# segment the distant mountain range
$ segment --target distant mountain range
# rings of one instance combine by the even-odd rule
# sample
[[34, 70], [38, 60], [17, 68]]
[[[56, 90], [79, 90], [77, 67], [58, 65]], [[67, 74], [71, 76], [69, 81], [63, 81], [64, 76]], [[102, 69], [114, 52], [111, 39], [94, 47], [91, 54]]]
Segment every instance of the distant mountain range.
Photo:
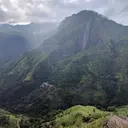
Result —
[[42, 44], [44, 40], [51, 36], [54, 34], [57, 24], [53, 23], [41, 23], [39, 24], [33, 23], [26, 25], [19, 25], [11, 26], [13, 25], [4, 24], [0, 25], [0, 65], [3, 66], [4, 64], [4, 67], [6, 62], [6, 65], [13, 61], [17, 59], [21, 56], [26, 52], [35, 48], [36, 48]]

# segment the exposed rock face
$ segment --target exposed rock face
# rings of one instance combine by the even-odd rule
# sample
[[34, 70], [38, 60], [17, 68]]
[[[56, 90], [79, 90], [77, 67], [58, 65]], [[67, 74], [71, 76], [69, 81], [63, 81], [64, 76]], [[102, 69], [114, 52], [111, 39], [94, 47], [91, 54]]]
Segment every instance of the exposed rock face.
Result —
[[107, 123], [107, 128], [128, 128], [128, 118], [120, 117], [116, 116], [112, 116]]
[[84, 31], [83, 38], [83, 48], [82, 46], [83, 50], [85, 50], [87, 44], [89, 39], [90, 34], [89, 30], [90, 32], [91, 23], [88, 23], [86, 26], [85, 33]]
[[49, 82], [46, 82], [42, 83], [43, 84], [39, 87], [42, 88], [46, 88], [44, 87], [51, 88], [55, 86], [48, 83]]

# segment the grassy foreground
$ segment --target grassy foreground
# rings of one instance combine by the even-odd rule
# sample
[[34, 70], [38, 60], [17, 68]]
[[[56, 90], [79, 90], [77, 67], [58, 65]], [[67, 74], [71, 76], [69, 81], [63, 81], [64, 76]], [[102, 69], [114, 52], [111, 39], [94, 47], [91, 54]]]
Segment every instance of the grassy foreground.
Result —
[[[111, 112], [104, 111], [100, 110], [95, 107], [91, 106], [84, 106], [79, 105], [75, 106], [63, 111], [60, 111], [52, 120], [48, 122], [44, 122], [44, 119], [34, 120], [34, 118], [27, 117], [22, 115], [16, 115], [12, 114], [9, 112], [2, 109], [0, 109], [0, 128], [114, 128], [119, 127], [123, 128], [127, 128], [128, 124], [128, 118], [126, 118], [128, 115], [128, 106], [124, 106], [117, 108], [116, 108]], [[108, 127], [107, 127], [107, 123], [108, 123]]]
[[104, 128], [106, 124], [106, 122], [109, 118], [111, 114], [112, 113], [102, 111], [98, 109], [95, 107], [90, 106], [86, 106], [86, 107], [78, 105], [79, 106], [75, 106], [64, 111], [57, 115], [56, 114], [56, 118], [55, 121], [49, 122], [42, 125], [43, 128], [48, 128], [46, 127], [51, 128], [49, 127], [54, 128]]

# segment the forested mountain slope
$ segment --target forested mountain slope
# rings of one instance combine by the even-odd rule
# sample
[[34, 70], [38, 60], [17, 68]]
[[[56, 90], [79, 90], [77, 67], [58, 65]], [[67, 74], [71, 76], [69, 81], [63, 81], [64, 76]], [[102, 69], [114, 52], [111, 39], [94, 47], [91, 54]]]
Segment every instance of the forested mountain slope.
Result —
[[93, 105], [101, 107], [107, 107], [111, 105], [123, 105], [128, 103], [128, 99], [124, 98], [128, 96], [128, 91], [127, 80], [128, 76], [127, 69], [128, 64], [127, 60], [128, 38], [127, 40], [128, 32], [128, 27], [116, 23], [92, 11], [82, 11], [78, 13], [66, 18], [60, 25], [56, 34], [49, 38], [45, 40], [43, 44], [38, 48], [30, 52], [26, 53], [17, 61], [11, 64], [7, 69], [3, 71], [1, 75], [0, 86], [0, 105], [15, 111], [18, 111], [34, 115], [47, 114], [47, 113], [57, 109], [66, 109], [74, 105], [80, 104], [85, 105]]

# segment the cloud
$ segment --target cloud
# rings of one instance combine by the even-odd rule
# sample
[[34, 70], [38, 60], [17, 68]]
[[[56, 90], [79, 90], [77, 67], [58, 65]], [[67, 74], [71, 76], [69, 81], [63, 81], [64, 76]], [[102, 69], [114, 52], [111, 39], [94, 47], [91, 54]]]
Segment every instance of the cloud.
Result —
[[33, 22], [52, 21], [59, 21], [63, 19], [63, 18], [78, 12], [82, 10], [86, 10], [87, 9], [96, 11], [120, 23], [127, 24], [128, 22], [128, 18], [125, 17], [128, 15], [128, 0], [0, 0], [0, 23], [16, 23]]
[[7, 20], [7, 16], [8, 17], [6, 13], [1, 9], [0, 10], [0, 21], [4, 21]]

